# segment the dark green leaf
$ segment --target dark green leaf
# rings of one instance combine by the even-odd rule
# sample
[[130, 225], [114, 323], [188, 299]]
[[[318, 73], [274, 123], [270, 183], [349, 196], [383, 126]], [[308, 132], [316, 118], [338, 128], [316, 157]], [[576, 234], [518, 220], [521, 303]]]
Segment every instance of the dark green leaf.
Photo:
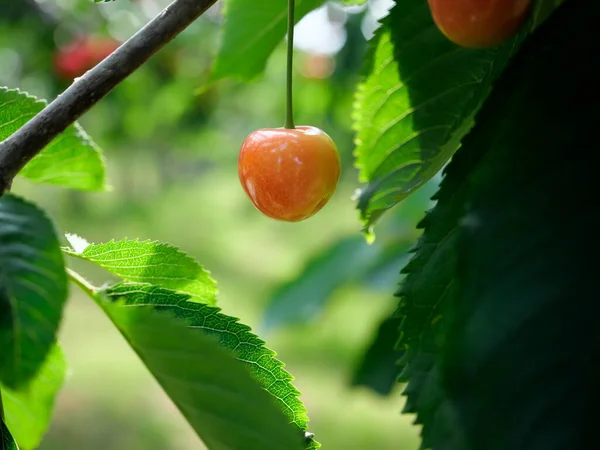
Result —
[[177, 291], [189, 296], [190, 300], [215, 305], [217, 298], [217, 292], [216, 283], [205, 269], [193, 259], [175, 247], [155, 241], [124, 240], [98, 244], [90, 244], [76, 235], [66, 235], [74, 249], [62, 249], [68, 254], [91, 262], [105, 269], [127, 281], [149, 283]]
[[355, 105], [356, 153], [361, 181], [370, 183], [361, 193], [358, 206], [366, 225], [371, 226], [382, 214], [407, 196], [436, 174], [456, 150], [462, 138], [473, 124], [473, 115], [487, 96], [494, 80], [503, 69], [521, 39], [516, 38], [500, 47], [482, 50], [464, 49], [450, 42], [435, 26], [426, 0], [405, 0], [396, 4], [378, 31], [369, 60], [369, 68], [365, 79], [359, 86]]
[[[229, 77], [233, 77], [243, 80], [249, 80], [260, 74], [264, 69], [269, 56], [286, 34], [287, 18], [287, 0], [254, 0], [250, 6], [246, 0], [227, 0], [220, 48], [215, 61], [212, 76], [213, 80]], [[296, 10], [295, 18], [298, 22], [307, 13], [323, 4], [325, 0], [296, 0]]]
[[452, 305], [441, 376], [469, 449], [583, 450], [597, 447], [597, 423], [594, 412], [600, 399], [600, 304], [597, 300], [600, 215], [597, 205], [600, 194], [597, 178], [597, 115], [596, 68], [591, 54], [597, 54], [598, 42], [595, 31], [600, 17], [600, 3], [569, 0], [546, 21], [519, 54], [478, 117], [478, 125], [463, 143], [464, 155], [485, 154], [469, 177], [470, 195], [464, 200], [468, 210], [459, 224], [459, 288], [456, 304]]
[[533, 23], [534, 29], [540, 25], [553, 13], [556, 8], [562, 4], [565, 0], [536, 0], [533, 11]]
[[365, 386], [382, 395], [388, 395], [397, 383], [400, 372], [398, 361], [405, 351], [396, 349], [401, 319], [394, 315], [383, 320], [376, 331], [372, 342], [369, 346], [354, 372], [351, 384], [353, 386]]
[[[25, 166], [19, 175], [36, 182], [54, 184], [69, 188], [85, 190], [100, 190], [105, 188], [105, 168], [100, 149], [77, 123], [70, 127], [53, 141], [38, 155]], [[43, 109], [46, 103], [24, 92], [0, 87], [0, 141], [7, 138]]]
[[40, 369], [35, 377], [28, 386], [15, 390], [0, 385], [4, 406], [7, 426], [11, 430], [15, 440], [19, 443], [21, 450], [31, 450], [37, 448], [50, 423], [54, 404], [55, 398], [64, 381], [66, 369], [66, 365], [59, 347], [55, 346]]
[[[443, 180], [438, 197], [438, 203], [420, 224], [425, 230], [417, 248], [415, 256], [403, 271], [407, 275], [399, 293], [400, 299], [398, 314], [402, 321], [399, 349], [405, 350], [401, 363], [402, 370], [401, 379], [409, 382], [405, 391], [407, 398], [404, 412], [417, 413], [417, 422], [424, 425], [422, 430], [423, 448], [431, 448], [430, 424], [436, 415], [439, 406], [438, 369], [435, 365], [441, 331], [443, 315], [442, 311], [456, 294], [456, 223], [462, 213], [461, 200], [469, 188], [462, 183], [462, 178], [449, 173]], [[455, 173], [466, 174], [475, 161], [459, 161], [460, 169]], [[425, 386], [430, 391], [423, 394]]]
[[415, 250], [415, 255], [409, 263], [402, 271], [406, 277], [398, 294], [400, 301], [396, 315], [401, 321], [401, 330], [398, 349], [404, 352], [400, 364], [402, 381], [409, 381], [404, 393], [407, 397], [404, 412], [417, 413], [416, 423], [424, 425], [422, 430], [423, 448], [432, 448], [431, 423], [435, 420], [452, 427], [452, 419], [446, 412], [443, 406], [443, 398], [439, 384], [439, 371], [436, 360], [439, 349], [443, 311], [456, 295], [456, 225], [463, 213], [462, 201], [470, 187], [464, 183], [466, 175], [477, 162], [477, 158], [461, 159], [457, 153], [452, 163], [455, 170], [446, 174], [435, 197], [438, 202], [435, 206], [418, 225], [424, 231]]
[[[239, 363], [231, 353], [219, 345], [218, 338], [194, 329], [192, 316], [186, 321], [181, 313], [177, 319], [165, 309], [158, 313], [150, 306], [127, 307], [115, 301], [119, 298], [128, 299], [127, 292], [122, 296], [113, 291], [109, 300], [100, 298], [99, 303], [132, 347], [138, 354], [208, 447], [215, 450], [245, 449], [301, 450], [302, 435], [296, 427], [291, 427], [280, 409], [252, 377], [246, 367]], [[165, 290], [154, 290], [153, 295], [161, 295], [164, 299], [181, 296]], [[208, 306], [190, 303], [191, 305]]]
[[0, 419], [0, 445], [1, 450], [20, 450], [16, 443], [7, 427], [4, 422]]
[[[580, 439], [586, 425], [582, 398], [598, 398], [598, 389], [581, 393], [573, 384], [575, 380], [594, 378], [598, 375], [580, 369], [598, 349], [599, 338], [590, 333], [600, 325], [586, 301], [591, 294], [577, 296], [576, 292], [596, 278], [587, 271], [594, 263], [574, 255], [596, 254], [583, 230], [594, 233], [600, 224], [587, 207], [599, 194], [593, 187], [591, 163], [584, 161], [593, 145], [593, 116], [576, 104], [592, 81], [593, 74], [586, 56], [595, 44], [584, 39], [600, 11], [596, 5], [588, 26], [582, 18], [562, 16], [563, 10], [557, 12], [516, 58], [477, 118], [477, 124], [451, 162], [438, 195], [438, 204], [423, 222], [425, 230], [416, 256], [410, 264], [402, 295], [400, 312], [404, 316], [402, 342], [409, 347], [403, 360], [409, 383], [406, 390], [408, 411], [418, 413], [418, 422], [423, 424], [423, 448], [445, 449], [496, 449], [519, 448], [538, 449], [580, 448]], [[579, 6], [582, 15], [592, 13], [578, 4], [571, 13]], [[568, 74], [554, 70], [558, 67], [569, 67]], [[580, 334], [590, 332], [587, 343]]]
[[67, 280], [60, 246], [52, 224], [44, 213], [31, 204], [12, 195], [5, 195], [0, 200], [0, 350], [0, 382], [11, 388], [16, 388], [26, 385], [37, 373], [54, 344], [67, 294]]

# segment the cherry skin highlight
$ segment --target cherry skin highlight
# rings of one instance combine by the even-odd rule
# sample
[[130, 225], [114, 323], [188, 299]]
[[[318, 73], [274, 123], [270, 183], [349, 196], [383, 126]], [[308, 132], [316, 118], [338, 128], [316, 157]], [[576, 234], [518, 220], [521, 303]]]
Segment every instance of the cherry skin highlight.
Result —
[[452, 41], [461, 46], [471, 48], [484, 48], [499, 45], [516, 34], [522, 26], [531, 5], [531, 0], [428, 0], [434, 21], [440, 30]]
[[241, 147], [238, 163], [239, 178], [246, 193], [256, 208], [268, 217], [282, 221], [295, 222], [309, 218], [319, 211], [328, 201], [336, 190], [341, 170], [339, 154], [336, 145], [324, 131], [310, 126], [299, 126], [294, 129], [280, 128], [266, 128], [255, 131], [248, 136]]

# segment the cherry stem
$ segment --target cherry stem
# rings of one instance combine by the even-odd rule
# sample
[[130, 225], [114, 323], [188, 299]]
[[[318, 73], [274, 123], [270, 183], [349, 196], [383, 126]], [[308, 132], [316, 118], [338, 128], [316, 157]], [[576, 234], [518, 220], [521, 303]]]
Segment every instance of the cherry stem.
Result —
[[286, 111], [285, 128], [290, 129], [295, 129], [293, 114], [293, 66], [294, 46], [295, 4], [295, 0], [288, 0], [288, 17], [287, 32], [288, 36], [287, 57], [287, 77], [286, 86], [287, 90], [286, 95], [287, 104], [286, 105]]

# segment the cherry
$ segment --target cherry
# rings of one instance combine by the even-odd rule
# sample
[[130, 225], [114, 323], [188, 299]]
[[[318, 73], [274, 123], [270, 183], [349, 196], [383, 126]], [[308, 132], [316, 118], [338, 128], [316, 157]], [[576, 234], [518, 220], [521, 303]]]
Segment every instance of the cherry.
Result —
[[256, 208], [268, 217], [282, 221], [295, 222], [309, 218], [323, 208], [336, 190], [341, 170], [340, 158], [336, 145], [324, 131], [312, 126], [294, 127], [292, 94], [294, 25], [295, 0], [288, 0], [288, 35], [285, 128], [267, 128], [256, 130], [248, 136], [241, 147], [238, 163], [238, 172], [241, 183], [246, 193]]
[[270, 218], [291, 222], [297, 222], [311, 217], [323, 207], [335, 192], [341, 171], [339, 154], [336, 145], [325, 132], [315, 127], [307, 126], [300, 126], [293, 129], [287, 128], [268, 128], [256, 130], [247, 137], [241, 148], [238, 163], [239, 178], [246, 193], [257, 209]]
[[304, 77], [308, 79], [313, 79], [315, 80], [328, 78], [334, 72], [335, 66], [335, 62], [333, 58], [329, 56], [312, 53], [304, 55], [303, 64], [301, 68], [301, 72]]
[[494, 46], [501, 44], [518, 32], [526, 17], [532, 0], [428, 0], [434, 21], [440, 30], [452, 41], [461, 46], [472, 48], [482, 48]]
[[56, 54], [54, 59], [54, 63], [57, 74], [63, 79], [70, 80], [82, 75], [88, 70], [92, 68], [113, 52], [120, 44], [112, 39], [104, 38], [100, 38], [88, 36], [77, 37], [66, 46], [59, 49]]

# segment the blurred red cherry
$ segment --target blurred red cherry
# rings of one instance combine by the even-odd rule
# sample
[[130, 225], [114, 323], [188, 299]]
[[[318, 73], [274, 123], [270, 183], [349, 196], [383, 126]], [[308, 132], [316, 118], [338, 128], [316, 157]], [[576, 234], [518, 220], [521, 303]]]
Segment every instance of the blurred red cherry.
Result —
[[87, 71], [96, 65], [117, 49], [120, 44], [113, 39], [88, 36], [84, 36], [75, 38], [67, 45], [58, 49], [55, 55], [54, 62], [55, 69], [58, 76], [66, 80], [71, 80], [82, 75]]
[[335, 61], [331, 56], [312, 53], [304, 55], [303, 63], [300, 67], [300, 72], [305, 78], [312, 79], [324, 79], [330, 77], [333, 73], [335, 69]]

